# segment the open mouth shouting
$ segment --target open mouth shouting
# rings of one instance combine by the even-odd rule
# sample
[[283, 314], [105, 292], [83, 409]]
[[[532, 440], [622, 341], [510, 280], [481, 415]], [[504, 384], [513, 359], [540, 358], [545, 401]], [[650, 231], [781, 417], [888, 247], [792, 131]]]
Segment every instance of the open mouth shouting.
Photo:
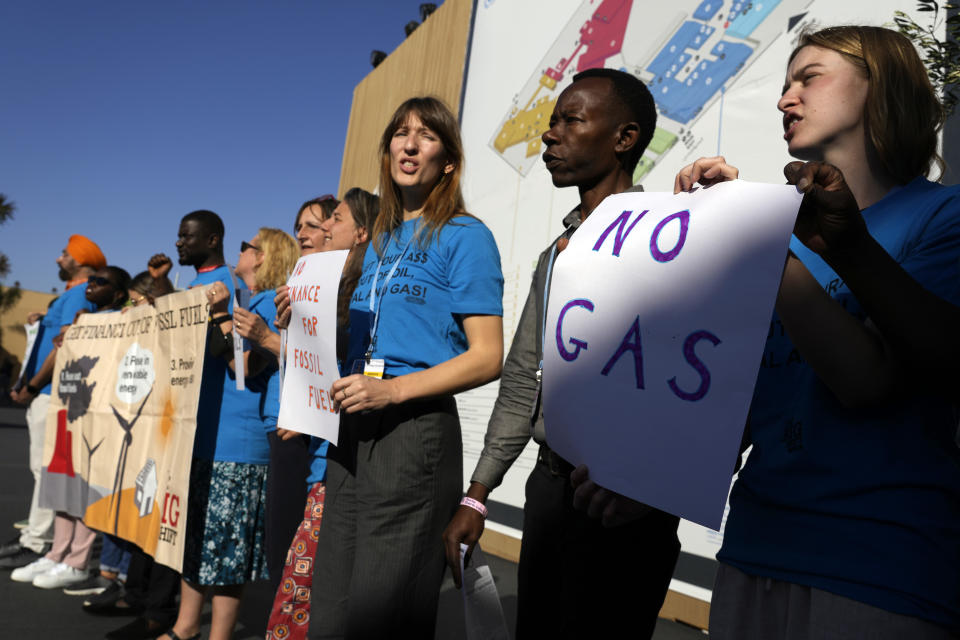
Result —
[[798, 123], [803, 119], [800, 116], [794, 113], [788, 113], [783, 116], [784, 138], [788, 143], [793, 136]]

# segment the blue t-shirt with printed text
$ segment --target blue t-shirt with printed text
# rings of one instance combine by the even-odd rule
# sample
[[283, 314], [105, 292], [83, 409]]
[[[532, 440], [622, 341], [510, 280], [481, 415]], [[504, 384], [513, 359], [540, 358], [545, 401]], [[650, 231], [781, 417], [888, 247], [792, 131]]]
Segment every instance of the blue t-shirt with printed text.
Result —
[[[269, 448], [260, 409], [266, 393], [266, 384], [251, 384], [249, 380], [245, 380], [246, 390], [237, 390], [235, 375], [223, 358], [213, 356], [207, 353], [204, 358], [203, 378], [201, 384], [193, 456], [201, 459], [258, 464], [267, 464], [269, 460]], [[235, 286], [228, 267], [223, 265], [213, 270], [200, 274], [188, 285], [192, 287], [221, 282], [230, 290], [229, 310], [232, 314]], [[246, 287], [242, 282], [238, 282], [242, 289]]]
[[[97, 307], [86, 299], [87, 284], [73, 286], [55, 299], [48, 309], [41, 322], [39, 333], [35, 339], [36, 343], [26, 366], [24, 380], [29, 381], [37, 372], [53, 349], [53, 341], [59, 334], [63, 326], [72, 324], [78, 311], [83, 310], [94, 312]], [[51, 394], [51, 383], [49, 382], [41, 389], [40, 393]]]
[[[411, 240], [422, 224], [419, 218], [406, 221], [396, 228], [385, 246], [382, 262], [371, 243], [365, 255], [362, 275], [351, 299], [351, 337], [360, 330], [369, 335], [371, 286], [378, 269], [376, 304], [380, 309], [371, 357], [385, 359], [385, 373], [392, 375], [401, 375], [434, 366], [464, 352], [468, 346], [462, 323], [463, 315], [502, 315], [503, 280], [498, 249], [490, 230], [478, 219], [468, 216], [457, 216], [441, 228], [429, 244], [423, 246], [419, 235]], [[347, 364], [362, 356], [356, 340], [351, 340], [351, 352]], [[387, 281], [388, 273], [396, 265], [392, 278]]]
[[[845, 409], [805, 362], [774, 315], [750, 413], [751, 452], [731, 493], [729, 514], [719, 559], [751, 574], [814, 587], [893, 612], [926, 619], [960, 633], [960, 452], [954, 440], [958, 421], [949, 402], [921, 391], [908, 391], [873, 409]], [[918, 178], [862, 212], [871, 235], [924, 288], [954, 305], [960, 305], [960, 187], [946, 187]], [[824, 261], [794, 238], [791, 248], [830, 295], [853, 315], [864, 321], [864, 313], [853, 294]]]

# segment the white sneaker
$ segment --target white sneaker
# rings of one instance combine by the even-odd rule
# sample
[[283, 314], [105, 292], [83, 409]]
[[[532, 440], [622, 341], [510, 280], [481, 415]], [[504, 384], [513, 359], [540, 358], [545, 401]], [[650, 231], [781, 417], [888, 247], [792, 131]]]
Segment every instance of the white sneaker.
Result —
[[17, 582], [32, 583], [34, 578], [39, 575], [48, 571], [57, 565], [57, 563], [44, 557], [42, 557], [27, 565], [13, 570], [11, 574], [11, 579]]
[[89, 572], [77, 569], [63, 563], [58, 563], [51, 569], [46, 572], [36, 575], [32, 582], [33, 586], [44, 589], [54, 589], [67, 587], [89, 579]]

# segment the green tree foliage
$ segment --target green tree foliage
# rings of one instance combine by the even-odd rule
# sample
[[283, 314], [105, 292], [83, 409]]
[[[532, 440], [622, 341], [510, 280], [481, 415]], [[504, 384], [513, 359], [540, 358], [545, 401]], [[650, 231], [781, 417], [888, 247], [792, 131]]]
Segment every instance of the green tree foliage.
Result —
[[[0, 315], [14, 306], [19, 300], [21, 296], [21, 291], [19, 287], [15, 285], [11, 287], [0, 286]], [[0, 192], [0, 225], [13, 218], [13, 214], [15, 209], [15, 203], [7, 199], [5, 195]], [[8, 257], [4, 254], [0, 252], [0, 278], [5, 277], [9, 273], [10, 265]]]
[[[917, 0], [917, 10], [930, 15], [930, 21], [926, 26], [922, 26], [901, 10], [895, 12], [894, 22], [899, 32], [911, 39], [924, 57], [931, 83], [940, 94], [947, 115], [951, 114], [960, 99], [957, 88], [960, 83], [960, 13], [954, 11], [959, 6], [951, 3], [940, 3], [935, 0]], [[936, 36], [942, 26], [945, 31], [943, 41]]]

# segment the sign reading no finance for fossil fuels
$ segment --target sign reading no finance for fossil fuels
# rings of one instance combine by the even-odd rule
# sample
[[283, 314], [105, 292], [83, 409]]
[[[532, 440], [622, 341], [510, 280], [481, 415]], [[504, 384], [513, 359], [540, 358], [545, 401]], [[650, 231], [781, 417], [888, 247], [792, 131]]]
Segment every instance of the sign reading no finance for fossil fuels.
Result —
[[348, 254], [345, 250], [312, 254], [299, 259], [287, 284], [291, 307], [291, 316], [286, 347], [286, 357], [278, 427], [321, 437], [336, 445], [339, 431], [339, 417], [329, 393], [332, 383], [340, 378], [336, 354], [336, 306], [340, 277]]

